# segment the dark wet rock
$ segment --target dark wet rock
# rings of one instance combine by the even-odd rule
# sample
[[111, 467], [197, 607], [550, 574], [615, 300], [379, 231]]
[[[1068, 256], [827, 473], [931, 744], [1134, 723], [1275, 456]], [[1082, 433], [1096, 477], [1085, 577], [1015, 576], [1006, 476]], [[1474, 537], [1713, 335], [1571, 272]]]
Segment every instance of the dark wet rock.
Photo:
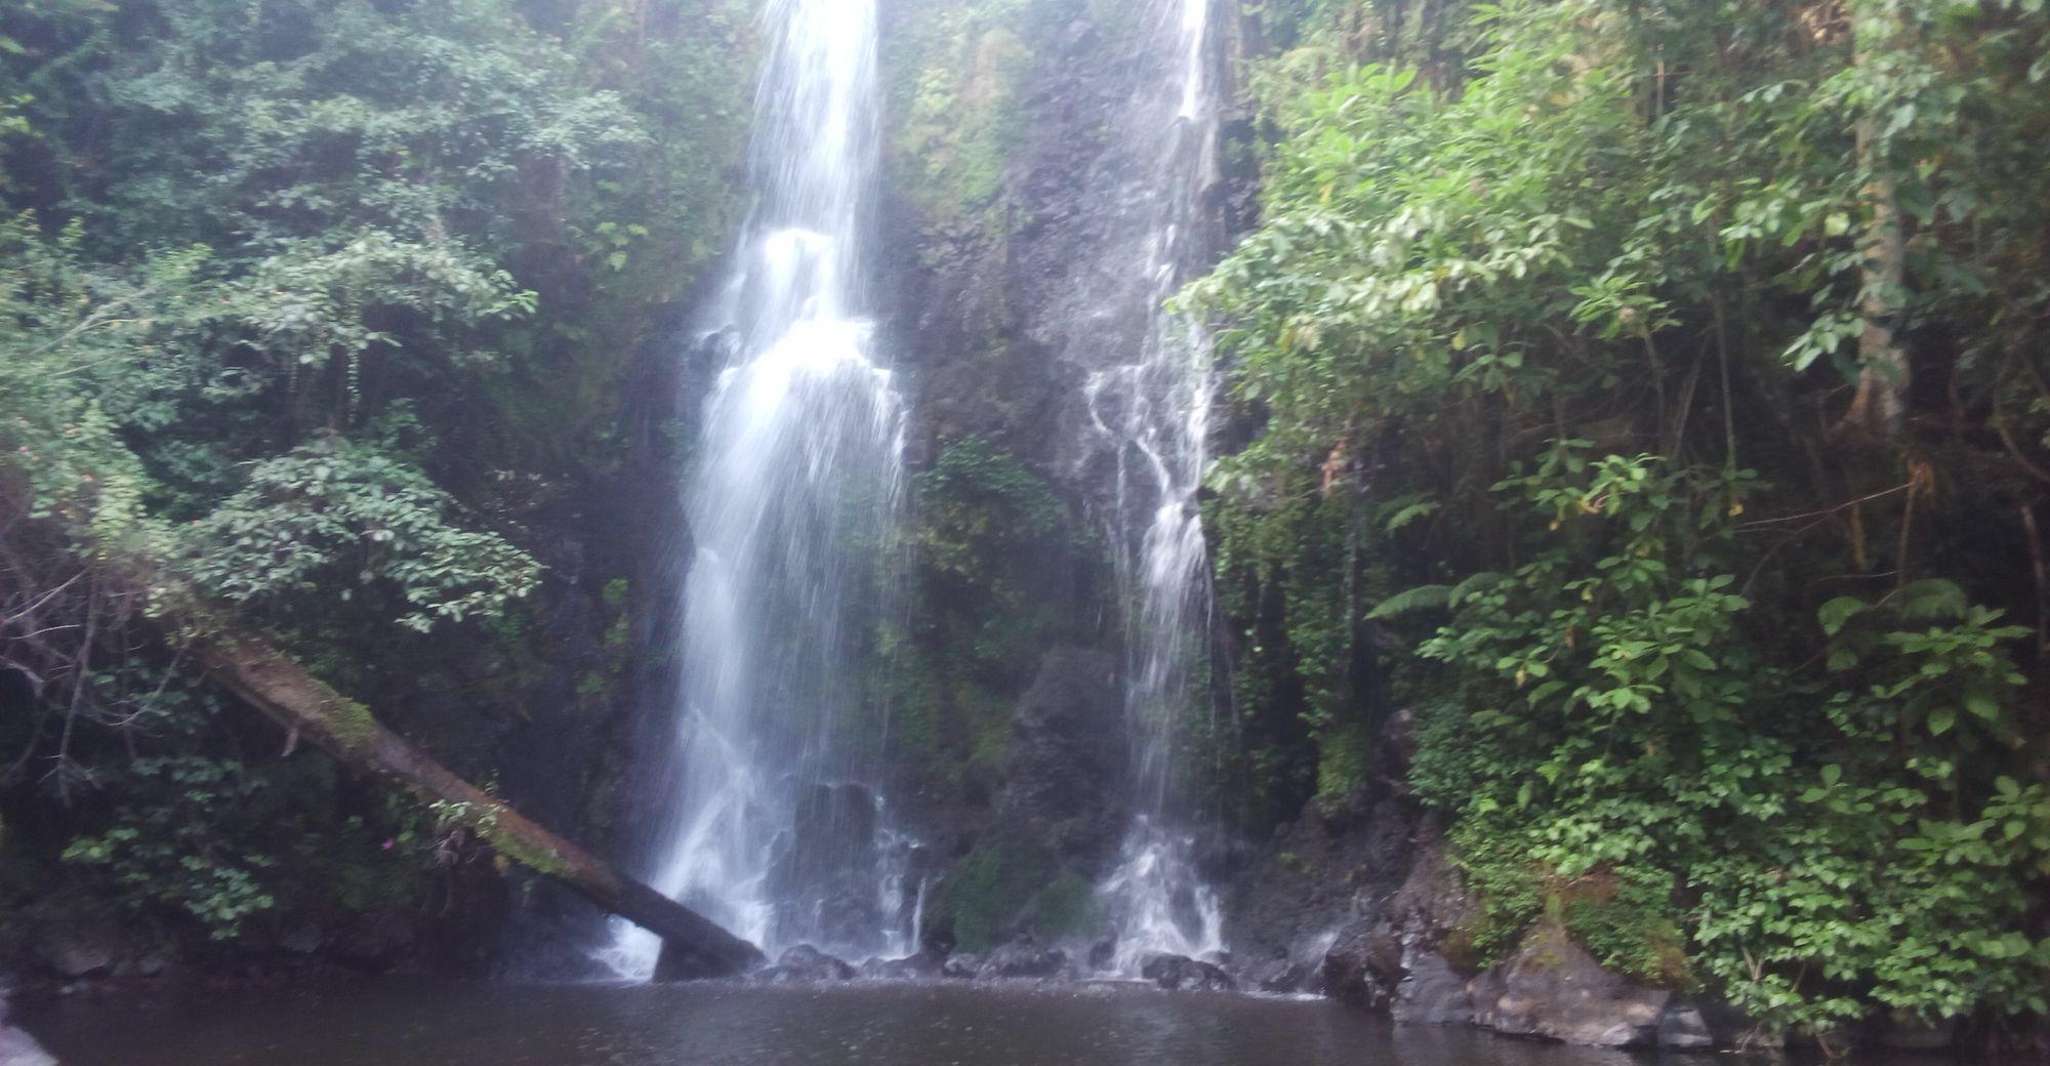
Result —
[[951, 979], [972, 979], [978, 976], [983, 966], [983, 959], [980, 955], [969, 953], [963, 953], [949, 956], [941, 968], [941, 976]]
[[375, 972], [389, 970], [414, 951], [418, 941], [419, 928], [412, 914], [402, 909], [390, 908], [368, 912], [354, 917], [337, 930], [330, 943], [328, 953], [336, 961], [353, 968]]
[[1115, 937], [1107, 937], [1099, 940], [1091, 946], [1088, 956], [1089, 967], [1095, 971], [1109, 970], [1115, 963], [1117, 944]]
[[59, 977], [69, 980], [109, 974], [130, 955], [130, 948], [119, 927], [110, 921], [95, 917], [75, 917], [48, 922], [35, 929], [31, 947], [36, 959]]
[[1362, 921], [1342, 932], [1325, 957], [1323, 973], [1326, 994], [1363, 1009], [1380, 1011], [1389, 1009], [1402, 974], [1403, 946], [1388, 923]]
[[822, 783], [807, 788], [800, 797], [786, 845], [770, 874], [772, 896], [778, 900], [780, 926], [829, 943], [861, 943], [877, 929], [900, 916], [883, 914], [875, 884], [889, 844], [881, 830], [880, 803], [874, 791], [856, 783]]
[[1120, 794], [1127, 764], [1125, 722], [1116, 659], [1107, 653], [1077, 648], [1055, 648], [1044, 657], [1035, 680], [1014, 711], [1012, 747], [1007, 765], [1008, 785], [1001, 799], [999, 820], [1011, 832], [1027, 835], [1060, 859], [1091, 865], [1112, 854], [1123, 835], [1126, 821]]
[[984, 959], [977, 973], [978, 978], [986, 980], [1041, 980], [1063, 976], [1067, 972], [1068, 959], [1065, 953], [1057, 949], [1042, 947], [1028, 940], [1022, 940], [997, 949]]
[[1170, 991], [1234, 991], [1237, 984], [1220, 966], [1179, 955], [1159, 954], [1145, 958], [1142, 963], [1141, 975], [1161, 988]]
[[325, 939], [321, 929], [317, 925], [306, 923], [293, 928], [279, 939], [279, 947], [289, 953], [299, 955], [309, 955], [319, 951]]
[[1244, 981], [1256, 990], [1277, 994], [1316, 993], [1322, 991], [1321, 964], [1279, 957], [1253, 966], [1244, 972]]
[[921, 952], [911, 956], [894, 959], [871, 958], [860, 967], [860, 975], [865, 979], [892, 981], [918, 981], [929, 980], [943, 976], [947, 960], [935, 953]]
[[827, 954], [809, 945], [800, 945], [783, 952], [776, 964], [754, 974], [751, 979], [759, 983], [776, 984], [818, 984], [852, 980], [857, 976], [856, 968], [843, 960]]
[[1583, 1046], [1638, 1047], [1656, 1045], [1671, 993], [1652, 989], [1605, 970], [1559, 926], [1545, 922], [1530, 932], [1513, 958], [1476, 978], [1468, 987], [1473, 999], [1475, 1024], [1504, 1034], [1546, 1038]]
[[[1222, 851], [1206, 867], [1207, 874], [1219, 860], [1227, 867], [1221, 882], [1225, 895], [1226, 941], [1252, 958], [1289, 957], [1304, 961], [1321, 958], [1334, 932], [1356, 921], [1378, 918], [1415, 868], [1419, 852], [1429, 847], [1430, 834], [1421, 829], [1416, 812], [1388, 786], [1332, 803], [1320, 801], [1309, 804], [1295, 823], [1279, 828], [1271, 839], [1247, 853], [1243, 847]], [[1373, 780], [1401, 781], [1407, 773], [1398, 755], [1403, 748], [1393, 737], [1401, 728], [1391, 723], [1383, 740], [1374, 744]]]
[[1702, 1050], [1717, 1047], [1717, 1039], [1701, 1010], [1691, 1004], [1674, 1004], [1666, 1010], [1659, 1023], [1657, 1041], [1659, 1047], [1672, 1050]]
[[1444, 957], [1433, 952], [1420, 952], [1412, 948], [1406, 953], [1402, 966], [1403, 972], [1390, 1007], [1391, 1016], [1397, 1021], [1415, 1024], [1442, 1025], [1463, 1025], [1473, 1021], [1473, 1005], [1466, 978], [1457, 973]]
[[1465, 1022], [1468, 1006], [1463, 997], [1467, 974], [1461, 973], [1455, 950], [1463, 941], [1455, 934], [1471, 920], [1474, 905], [1456, 869], [1447, 861], [1430, 825], [1421, 827], [1402, 883], [1390, 893], [1363, 906], [1367, 915], [1340, 929], [1325, 959], [1326, 993], [1370, 1010], [1385, 1010], [1401, 1019], [1440, 1024]]

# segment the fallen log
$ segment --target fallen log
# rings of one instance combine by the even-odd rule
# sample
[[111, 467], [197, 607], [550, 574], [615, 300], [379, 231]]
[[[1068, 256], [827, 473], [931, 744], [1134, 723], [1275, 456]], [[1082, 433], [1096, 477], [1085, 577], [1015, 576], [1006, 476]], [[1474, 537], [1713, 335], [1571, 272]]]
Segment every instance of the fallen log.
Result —
[[392, 781], [428, 802], [440, 802], [505, 858], [572, 888], [603, 909], [651, 931], [663, 939], [662, 975], [666, 980], [726, 977], [755, 968], [765, 961], [760, 951], [692, 910], [623, 875], [587, 851], [534, 822], [441, 765], [423, 750], [385, 727], [360, 703], [347, 699], [264, 640], [245, 634], [218, 631], [193, 638], [187, 652], [214, 680], [302, 740], [308, 741], [356, 772]]

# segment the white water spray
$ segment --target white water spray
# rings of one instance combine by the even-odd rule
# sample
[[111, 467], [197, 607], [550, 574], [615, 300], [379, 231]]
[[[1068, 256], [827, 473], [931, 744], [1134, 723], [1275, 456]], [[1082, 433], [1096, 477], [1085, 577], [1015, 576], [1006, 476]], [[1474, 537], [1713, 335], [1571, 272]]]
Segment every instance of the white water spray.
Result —
[[[682, 609], [675, 748], [662, 760], [669, 777], [651, 848], [653, 886], [772, 953], [801, 941], [842, 953], [903, 953], [909, 944], [905, 863], [912, 844], [891, 831], [881, 799], [859, 785], [834, 741], [834, 721], [852, 712], [864, 624], [883, 608], [902, 484], [904, 409], [881, 359], [861, 284], [876, 177], [876, 13], [874, 0], [767, 0], [763, 26], [771, 49], [758, 96], [751, 166], [759, 197], [726, 286], [706, 314], [704, 341], [723, 346], [727, 363], [707, 401], [686, 506], [693, 546]], [[654, 936], [617, 924], [605, 960], [626, 977], [650, 976], [660, 950]]]
[[1175, 826], [1172, 759], [1177, 723], [1204, 700], [1201, 672], [1211, 610], [1207, 551], [1196, 497], [1209, 456], [1210, 418], [1216, 393], [1211, 344], [1201, 325], [1167, 310], [1165, 304], [1194, 271], [1208, 267], [1204, 195], [1215, 165], [1219, 112], [1210, 68], [1212, 0], [1166, 0], [1156, 12], [1162, 49], [1181, 58], [1173, 99], [1179, 100], [1157, 148], [1150, 229], [1144, 242], [1147, 326], [1138, 360], [1093, 372], [1085, 388], [1092, 426], [1116, 453], [1115, 538], [1120, 585], [1127, 608], [1127, 711], [1136, 738], [1139, 811], [1123, 843], [1118, 866], [1099, 888], [1117, 924], [1116, 970], [1134, 974], [1149, 954], [1211, 956], [1223, 950], [1221, 901], [1195, 868], [1193, 837]]

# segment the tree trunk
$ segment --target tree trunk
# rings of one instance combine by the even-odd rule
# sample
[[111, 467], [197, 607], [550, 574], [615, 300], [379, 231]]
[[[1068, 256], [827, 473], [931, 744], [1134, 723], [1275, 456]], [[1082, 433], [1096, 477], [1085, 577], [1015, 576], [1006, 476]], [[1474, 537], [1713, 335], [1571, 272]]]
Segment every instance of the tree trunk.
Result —
[[[1867, 216], [1862, 253], [1860, 313], [1864, 321], [1859, 343], [1861, 369], [1857, 392], [1840, 428], [1879, 442], [1895, 441], [1903, 427], [1911, 376], [1908, 357], [1895, 332], [1905, 286], [1905, 237], [1895, 184], [1877, 143], [1876, 119], [1868, 114], [1857, 121], [1855, 130], [1858, 161], [1869, 177], [1862, 193]], [[1854, 17], [1854, 63], [1867, 64], [1872, 49], [1890, 47], [1899, 31], [1890, 14], [1862, 13]]]
[[213, 679], [299, 737], [314, 744], [356, 772], [389, 780], [429, 802], [439, 801], [506, 858], [571, 887], [602, 908], [655, 933], [664, 939], [663, 976], [678, 978], [722, 977], [741, 973], [765, 961], [759, 950], [702, 916], [617, 871], [582, 848], [554, 834], [451, 772], [415, 745], [382, 726], [362, 704], [348, 700], [263, 640], [231, 632], [218, 632], [194, 641], [190, 651]]

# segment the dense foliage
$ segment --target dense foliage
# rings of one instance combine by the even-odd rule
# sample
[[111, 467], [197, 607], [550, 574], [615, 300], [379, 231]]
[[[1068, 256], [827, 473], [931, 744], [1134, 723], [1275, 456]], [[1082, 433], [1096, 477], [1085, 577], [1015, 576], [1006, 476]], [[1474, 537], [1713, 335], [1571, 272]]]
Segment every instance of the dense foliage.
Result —
[[1272, 817], [1312, 793], [1334, 804], [1363, 784], [1364, 751], [1392, 706], [1415, 710], [1413, 789], [1449, 820], [1457, 857], [1485, 901], [1474, 947], [1496, 957], [1549, 913], [1621, 970], [1726, 996], [1768, 1028], [1826, 1034], [1878, 1013], [1925, 1023], [2047, 1013], [2050, 805], [2040, 673], [2050, 606], [2041, 536], [2050, 426], [2045, 370], [2050, 15], [2030, 0], [1636, 4], [1511, 2], [1497, 5], [1266, 4], [1266, 28], [1291, 47], [1266, 65], [1255, 91], [1279, 138], [1265, 171], [1264, 225], [1188, 297], [1221, 321], [1235, 400], [1258, 439], [1214, 472], [1221, 584], [1241, 639], [1249, 818]]
[[[573, 545], [560, 577], [564, 515], [629, 458], [622, 413], [635, 360], [724, 240], [740, 205], [728, 179], [744, 141], [751, 25], [745, 2], [557, 3], [505, 0], [56, 0], [10, 4], [0, 32], [0, 629], [0, 863], [73, 886], [77, 909], [126, 908], [167, 939], [274, 935], [279, 924], [431, 902], [430, 872], [451, 860], [433, 819], [385, 806], [225, 714], [184, 675], [176, 634], [144, 612], [152, 597], [197, 595], [282, 638], [300, 658], [418, 733], [459, 739], [442, 750], [480, 782], [496, 775], [490, 738], [525, 715], [529, 663], [568, 656], [532, 631], [536, 599], [580, 601], [584, 614], [616, 615], [631, 562], [589, 560]], [[610, 636], [584, 680], [618, 681]]]

